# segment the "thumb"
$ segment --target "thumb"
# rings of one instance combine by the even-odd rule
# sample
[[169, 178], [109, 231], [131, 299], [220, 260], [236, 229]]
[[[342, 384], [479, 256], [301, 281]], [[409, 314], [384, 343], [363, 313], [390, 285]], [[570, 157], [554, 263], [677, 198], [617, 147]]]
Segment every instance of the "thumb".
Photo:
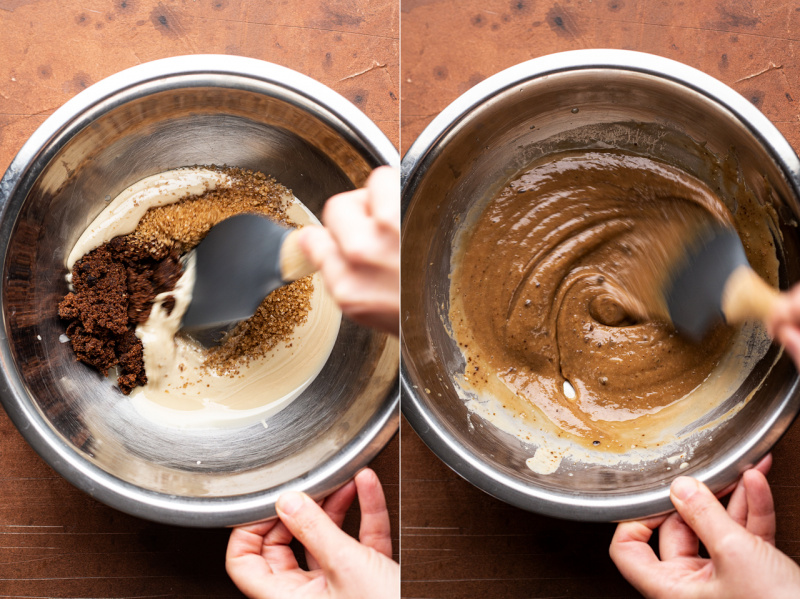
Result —
[[314, 557], [323, 569], [327, 571], [340, 569], [337, 567], [353, 549], [358, 550], [360, 547], [358, 542], [340, 529], [316, 502], [304, 493], [288, 492], [281, 495], [277, 502], [276, 507], [281, 520], [292, 534]]
[[339, 249], [336, 243], [326, 229], [320, 226], [312, 225], [307, 225], [300, 230], [298, 237], [298, 243], [309, 261], [314, 265], [317, 270], [322, 270], [326, 258], [332, 254], [338, 253]]
[[724, 545], [730, 541], [731, 535], [738, 535], [745, 530], [729, 516], [726, 510], [709, 489], [702, 483], [692, 478], [686, 477], [677, 477], [671, 485], [671, 500], [682, 518], [696, 534], [706, 547], [712, 558], [724, 551]]

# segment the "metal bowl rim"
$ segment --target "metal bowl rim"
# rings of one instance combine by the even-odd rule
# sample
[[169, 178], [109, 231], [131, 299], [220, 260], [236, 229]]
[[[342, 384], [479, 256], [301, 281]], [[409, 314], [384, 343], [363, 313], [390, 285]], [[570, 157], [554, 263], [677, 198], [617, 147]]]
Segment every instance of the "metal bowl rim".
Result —
[[[0, 402], [23, 437], [45, 461], [71, 483], [91, 496], [123, 512], [165, 524], [199, 527], [230, 526], [264, 520], [275, 516], [274, 504], [280, 494], [289, 490], [304, 491], [318, 500], [344, 484], [371, 461], [392, 438], [399, 426], [399, 388], [392, 390], [358, 437], [346, 445], [330, 460], [313, 468], [304, 476], [269, 490], [238, 496], [207, 498], [180, 497], [147, 490], [121, 480], [84, 459], [52, 430], [29, 400], [8, 344], [6, 320], [4, 314], [0, 324], [0, 361], [3, 367], [0, 377]], [[42, 123], [18, 152], [0, 182], [0, 239], [7, 240], [0, 248], [0, 264], [5, 264], [10, 236], [16, 217], [33, 183], [50, 159], [41, 155], [53, 139], [65, 132], [68, 139], [80, 132], [85, 125], [76, 124], [84, 114], [97, 108], [105, 113], [121, 102], [138, 98], [137, 89], [156, 81], [162, 90], [171, 80], [192, 81], [194, 87], [204, 83], [219, 86], [219, 75], [254, 86], [279, 88], [299, 96], [348, 128], [381, 164], [398, 166], [400, 161], [397, 150], [377, 125], [347, 99], [321, 83], [289, 68], [252, 58], [222, 55], [186, 55], [156, 60], [126, 69], [97, 82], [68, 101]], [[188, 86], [176, 85], [173, 90]]]

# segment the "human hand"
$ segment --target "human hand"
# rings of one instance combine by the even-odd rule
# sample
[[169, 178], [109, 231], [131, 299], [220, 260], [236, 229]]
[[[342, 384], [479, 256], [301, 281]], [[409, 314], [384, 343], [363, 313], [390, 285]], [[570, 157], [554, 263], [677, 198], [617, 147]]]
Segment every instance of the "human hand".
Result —
[[796, 284], [792, 289], [779, 295], [771, 314], [766, 324], [769, 335], [784, 347], [800, 370], [800, 284]]
[[[366, 599], [396, 599], [400, 594], [400, 578], [399, 565], [391, 559], [392, 552], [388, 511], [380, 482], [372, 470], [364, 469], [354, 479], [324, 500], [321, 507], [305, 494], [292, 492], [281, 495], [277, 501], [278, 520], [235, 528], [229, 540], [226, 558], [226, 570], [239, 589], [250, 599], [306, 599], [329, 598]], [[340, 529], [345, 515], [357, 494], [362, 514], [358, 542]], [[289, 545], [294, 535], [304, 546], [309, 570], [301, 570]]]
[[400, 280], [399, 275], [400, 245], [400, 230], [399, 171], [389, 167], [379, 167], [371, 173], [364, 188], [336, 195], [328, 200], [323, 210], [322, 221], [325, 227], [307, 226], [302, 229], [298, 241], [308, 259], [321, 273], [327, 288], [344, 313], [357, 322], [397, 335], [399, 327]]
[[[698, 599], [703, 598], [738, 599], [798, 597], [800, 593], [800, 569], [795, 562], [775, 548], [775, 515], [772, 497], [765, 475], [771, 464], [771, 456], [767, 456], [754, 468], [745, 472], [730, 499], [727, 511], [704, 484], [687, 477], [679, 477], [672, 482], [671, 499], [678, 512], [665, 516], [619, 524], [610, 547], [610, 555], [623, 576], [648, 599]], [[659, 558], [648, 543], [655, 528], [659, 530]], [[701, 540], [708, 551], [710, 560], [699, 556], [699, 544]]]

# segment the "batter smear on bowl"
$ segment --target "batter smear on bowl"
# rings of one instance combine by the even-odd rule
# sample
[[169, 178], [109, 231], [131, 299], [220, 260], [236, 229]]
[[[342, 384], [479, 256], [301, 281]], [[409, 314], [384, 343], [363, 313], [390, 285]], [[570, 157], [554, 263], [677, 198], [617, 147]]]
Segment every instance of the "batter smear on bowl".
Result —
[[[450, 292], [450, 324], [467, 363], [461, 387], [479, 396], [470, 406], [491, 420], [502, 410], [531, 428], [548, 429], [553, 436], [583, 448], [582, 456], [605, 451], [620, 454], [655, 448], [674, 440], [673, 433], [725, 400], [749, 371], [744, 361], [759, 358], [770, 344], [757, 324], [737, 330], [721, 324], [698, 345], [682, 338], [668, 321], [660, 288], [676, 255], [704, 224], [721, 222], [738, 228], [752, 265], [772, 286], [777, 284], [777, 265], [772, 237], [754, 202], [741, 201], [734, 215], [706, 184], [685, 172], [654, 160], [617, 151], [570, 152], [542, 159], [505, 186], [482, 210], [455, 247]], [[546, 458], [537, 450], [538, 472], [545, 473], [557, 470], [564, 445]], [[741, 348], [751, 347], [746, 359]]]
[[255, 422], [286, 406], [314, 379], [328, 358], [338, 331], [341, 315], [316, 275], [305, 277], [273, 292], [266, 298], [253, 317], [238, 324], [220, 344], [207, 350], [179, 332], [181, 317], [190, 303], [194, 277], [192, 250], [214, 225], [238, 213], [259, 213], [291, 228], [318, 221], [286, 188], [261, 173], [234, 168], [196, 167], [171, 171], [147, 178], [125, 190], [103, 211], [80, 238], [68, 259], [73, 289], [60, 304], [59, 315], [68, 322], [67, 334], [77, 357], [106, 375], [111, 367], [117, 367], [117, 384], [125, 394], [130, 393], [136, 408], [159, 422], [179, 426], [212, 426]]

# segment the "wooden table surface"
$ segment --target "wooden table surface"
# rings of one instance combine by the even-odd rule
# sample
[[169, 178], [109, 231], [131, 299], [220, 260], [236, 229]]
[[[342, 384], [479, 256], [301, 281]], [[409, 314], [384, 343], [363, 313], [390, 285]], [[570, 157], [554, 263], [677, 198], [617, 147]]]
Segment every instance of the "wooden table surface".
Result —
[[[26, 139], [55, 108], [92, 83], [123, 68], [165, 56], [202, 52], [240, 54], [277, 62], [318, 79], [354, 102], [397, 143], [401, 130], [403, 151], [442, 108], [477, 82], [510, 65], [550, 52], [587, 47], [611, 47], [641, 50], [680, 60], [727, 82], [757, 105], [777, 126], [796, 149], [800, 149], [800, 95], [794, 52], [800, 38], [800, 7], [766, 0], [703, 0], [682, 2], [634, 0], [461, 0], [402, 0], [402, 76], [398, 65], [398, 5], [392, 0], [345, 0], [298, 3], [251, 0], [160, 0], [68, 1], [0, 0], [0, 171], [4, 170]], [[74, 489], [40, 460], [0, 412], [0, 597], [238, 597], [222, 568], [227, 530], [190, 530], [153, 524], [116, 512]], [[402, 427], [402, 531], [403, 594], [408, 597], [636, 597], [636, 593], [621, 579], [606, 556], [613, 526], [570, 523], [532, 515], [490, 498], [456, 476], [433, 455], [405, 423]], [[800, 520], [795, 515], [800, 489], [796, 466], [800, 427], [795, 425], [775, 449], [776, 464], [769, 478], [778, 503], [778, 546], [796, 559], [800, 553]], [[398, 446], [396, 438], [373, 464], [384, 482], [395, 523], [399, 509]], [[402, 130], [396, 120], [402, 79]]]
[[[0, 0], [0, 174], [30, 135], [55, 109], [86, 87], [115, 72], [140, 63], [169, 56], [194, 53], [216, 53], [242, 55], [279, 63], [315, 78], [352, 101], [381, 127], [396, 146], [399, 141], [399, 8], [395, 0], [314, 0], [307, 2], [239, 0]], [[228, 530], [192, 530], [155, 524], [122, 514], [97, 502], [68, 484], [34, 453], [0, 409], [0, 597], [241, 597], [223, 570]], [[399, 445], [397, 436], [372, 464], [384, 484], [392, 517], [396, 551], [399, 508]], [[357, 512], [353, 511], [345, 526], [350, 531], [356, 530]]]
[[[404, 152], [435, 115], [466, 90], [496, 72], [520, 62], [554, 52], [581, 48], [604, 47], [637, 50], [665, 56], [694, 66], [727, 83], [750, 100], [772, 120], [796, 150], [800, 150], [800, 89], [795, 51], [800, 41], [800, 4], [754, 0], [466, 0], [458, 3], [442, 0], [403, 0], [401, 12], [401, 145]], [[639, 596], [617, 573], [606, 552], [615, 526], [566, 522], [530, 514], [489, 497], [455, 475], [428, 450], [405, 421], [401, 426], [401, 520], [403, 596], [410, 598], [602, 598]], [[800, 425], [796, 424], [774, 450], [775, 464], [769, 478], [776, 500], [778, 516], [778, 547], [796, 559], [800, 558], [800, 475]]]

